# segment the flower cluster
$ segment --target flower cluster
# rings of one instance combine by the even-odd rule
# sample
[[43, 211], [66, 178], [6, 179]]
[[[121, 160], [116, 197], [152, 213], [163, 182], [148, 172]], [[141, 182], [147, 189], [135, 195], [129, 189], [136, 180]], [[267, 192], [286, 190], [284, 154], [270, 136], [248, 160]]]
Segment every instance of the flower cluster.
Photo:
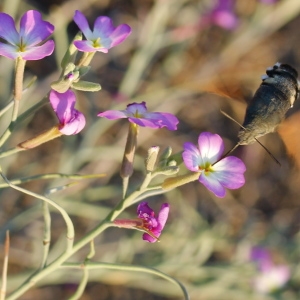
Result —
[[[244, 176], [245, 166], [241, 160], [232, 156], [221, 158], [224, 148], [224, 142], [219, 135], [206, 132], [199, 135], [198, 148], [190, 143], [185, 143], [182, 158], [187, 168], [191, 171], [199, 174], [199, 181], [218, 197], [225, 197], [225, 188], [236, 189], [242, 186], [245, 181]], [[59, 121], [57, 125], [32, 139], [19, 144], [19, 148], [23, 150], [30, 149], [61, 135], [73, 135], [79, 133], [84, 127], [86, 123], [84, 115], [75, 108], [76, 98], [72, 88], [98, 90], [99, 88], [96, 84], [80, 81], [80, 77], [87, 72], [89, 66], [80, 64], [76, 65], [72, 62], [64, 67], [62, 79], [56, 82], [49, 94], [49, 101]], [[4, 13], [0, 13], [0, 37], [5, 41], [0, 43], [0, 54], [11, 59], [32, 60], [37, 60], [51, 55], [54, 50], [54, 41], [48, 39], [54, 30], [54, 26], [48, 22], [44, 21], [40, 13], [30, 9], [21, 18], [18, 32], [12, 17]], [[128, 104], [126, 110], [109, 110], [99, 113], [98, 116], [113, 120], [126, 118], [129, 122], [129, 131], [121, 170], [121, 174], [126, 184], [133, 171], [133, 162], [138, 132], [139, 127], [148, 127], [153, 129], [164, 128], [175, 131], [179, 122], [174, 114], [163, 112], [148, 112], [145, 102]], [[107, 53], [109, 49], [123, 42], [131, 33], [131, 29], [126, 23], [115, 27], [111, 19], [105, 16], [101, 16], [97, 18], [92, 29], [84, 15], [79, 11], [75, 11], [74, 20], [87, 40], [74, 40], [73, 44], [77, 50], [88, 53], [92, 53], [99, 52]], [[115, 220], [115, 224], [125, 227], [133, 227], [144, 231], [143, 239], [152, 243], [158, 240], [167, 220], [169, 211], [169, 205], [164, 203], [156, 218], [154, 211], [149, 207], [147, 202], [142, 202], [137, 207], [138, 220], [124, 222]], [[211, 20], [223, 27], [233, 28], [236, 23], [236, 19], [232, 12], [232, 0], [219, 1], [210, 15]]]

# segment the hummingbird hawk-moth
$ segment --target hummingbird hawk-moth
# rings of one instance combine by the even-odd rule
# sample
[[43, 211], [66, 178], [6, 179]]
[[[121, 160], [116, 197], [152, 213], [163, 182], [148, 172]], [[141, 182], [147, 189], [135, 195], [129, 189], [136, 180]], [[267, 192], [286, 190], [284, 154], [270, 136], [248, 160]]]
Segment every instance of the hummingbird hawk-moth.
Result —
[[226, 156], [240, 145], [247, 145], [257, 141], [270, 155], [279, 165], [278, 160], [256, 139], [274, 131], [278, 125], [282, 122], [288, 109], [292, 107], [294, 102], [298, 98], [299, 94], [300, 84], [297, 78], [298, 74], [294, 68], [287, 64], [276, 63], [273, 67], [267, 68], [266, 75], [262, 75], [262, 82], [247, 107], [243, 124], [242, 125], [222, 111], [222, 113], [240, 125], [241, 128], [238, 134], [239, 142], [224, 156]]
[[244, 121], [238, 135], [239, 140], [238, 145], [246, 145], [255, 142], [260, 137], [266, 134], [274, 131], [284, 118], [286, 113], [293, 105], [299, 94], [299, 83], [297, 79], [298, 75], [297, 71], [289, 65], [277, 63], [272, 67], [268, 68], [265, 75], [262, 76], [262, 82], [248, 106], [246, 112]]

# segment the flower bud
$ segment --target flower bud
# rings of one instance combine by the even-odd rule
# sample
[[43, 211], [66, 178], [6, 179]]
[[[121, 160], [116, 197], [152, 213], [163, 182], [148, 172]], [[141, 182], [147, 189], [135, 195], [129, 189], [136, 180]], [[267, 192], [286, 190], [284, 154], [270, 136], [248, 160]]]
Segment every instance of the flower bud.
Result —
[[49, 141], [62, 135], [62, 134], [59, 129], [59, 125], [53, 127], [49, 130], [45, 131], [42, 133], [33, 138], [27, 140], [19, 144], [18, 145], [19, 148], [22, 148], [26, 150], [34, 148], [44, 143]]
[[154, 146], [148, 149], [148, 157], [146, 158], [145, 165], [147, 172], [152, 172], [154, 170], [158, 154], [160, 148], [158, 146]]
[[132, 175], [133, 171], [133, 163], [135, 155], [136, 147], [137, 143], [138, 125], [137, 125], [133, 123], [129, 123], [129, 127], [126, 145], [125, 148], [123, 159], [121, 167], [120, 174], [122, 178], [128, 178]]
[[177, 174], [179, 171], [179, 167], [175, 166], [168, 166], [166, 167], [165, 167], [158, 169], [155, 171], [155, 175], [160, 175], [171, 176]]
[[165, 190], [173, 189], [193, 181], [198, 180], [200, 173], [193, 173], [185, 175], [169, 178], [165, 179], [161, 187]]

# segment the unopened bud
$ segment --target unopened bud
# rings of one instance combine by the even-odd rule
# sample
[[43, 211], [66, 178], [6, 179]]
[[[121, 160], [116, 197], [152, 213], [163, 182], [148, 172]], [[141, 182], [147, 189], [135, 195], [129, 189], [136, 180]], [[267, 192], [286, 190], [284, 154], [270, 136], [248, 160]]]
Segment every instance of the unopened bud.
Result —
[[162, 162], [167, 160], [170, 156], [172, 153], [172, 149], [169, 145], [162, 153], [160, 157], [160, 161]]
[[59, 125], [55, 126], [49, 130], [45, 131], [42, 133], [33, 138], [27, 140], [19, 144], [18, 143], [18, 147], [26, 150], [34, 148], [40, 145], [53, 139], [61, 136], [62, 134], [59, 130]]
[[141, 219], [117, 219], [112, 222], [118, 227], [122, 228], [126, 228], [131, 229], [142, 227], [143, 225], [143, 220]]
[[197, 172], [189, 174], [180, 176], [165, 179], [165, 180], [162, 185], [162, 189], [169, 190], [169, 189], [173, 189], [177, 187], [181, 186], [188, 183], [199, 179], [200, 173]]
[[164, 167], [159, 169], [155, 171], [155, 175], [160, 175], [171, 176], [177, 174], [179, 171], [179, 167], [175, 166], [167, 166], [169, 167]]
[[137, 140], [138, 129], [138, 125], [137, 125], [133, 123], [129, 123], [129, 127], [127, 139], [124, 154], [120, 172], [120, 174], [122, 178], [128, 178], [132, 175], [133, 171], [133, 163], [135, 155]]
[[148, 157], [146, 158], [145, 165], [147, 172], [152, 172], [154, 170], [158, 154], [160, 148], [158, 146], [154, 146], [148, 149]]

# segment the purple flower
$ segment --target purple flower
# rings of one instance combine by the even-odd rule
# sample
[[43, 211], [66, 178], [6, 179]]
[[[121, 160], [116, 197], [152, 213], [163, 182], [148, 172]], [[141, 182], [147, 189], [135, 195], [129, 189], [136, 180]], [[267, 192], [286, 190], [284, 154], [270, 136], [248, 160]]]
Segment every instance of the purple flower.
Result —
[[158, 128], [166, 127], [170, 130], [176, 130], [179, 122], [177, 118], [173, 114], [167, 113], [155, 112], [151, 113], [147, 111], [146, 102], [140, 103], [134, 103], [127, 105], [126, 110], [116, 111], [118, 110], [109, 110], [98, 114], [99, 117], [104, 117], [108, 119], [113, 120], [123, 118], [128, 118], [129, 122], [134, 123], [138, 125], [143, 127]]
[[51, 55], [54, 49], [54, 41], [50, 40], [41, 45], [41, 43], [51, 35], [54, 29], [54, 26], [48, 22], [42, 20], [41, 14], [37, 11], [33, 10], [29, 10], [21, 16], [20, 25], [20, 33], [17, 32], [13, 18], [9, 15], [5, 13], [0, 13], [0, 37], [6, 41], [7, 43], [0, 42], [0, 55], [13, 59], [21, 57], [25, 60], [38, 60], [50, 55]]
[[138, 217], [139, 218], [143, 220], [143, 226], [140, 228], [150, 233], [144, 233], [143, 236], [143, 240], [153, 243], [157, 241], [164, 227], [168, 217], [169, 211], [169, 204], [167, 203], [162, 204], [162, 205], [157, 217], [155, 217], [155, 214], [153, 210], [149, 207], [147, 202], [143, 202], [138, 205], [137, 211]]
[[290, 268], [286, 265], [275, 265], [273, 262], [269, 251], [261, 247], [252, 247], [250, 255], [250, 260], [256, 263], [258, 267], [259, 273], [254, 279], [253, 284], [256, 291], [260, 293], [265, 294], [270, 293], [284, 286], [290, 277]]
[[84, 127], [86, 122], [83, 114], [74, 108], [76, 102], [76, 98], [73, 91], [69, 90], [64, 93], [59, 93], [53, 90], [52, 90], [49, 97], [52, 107], [56, 114], [58, 118], [60, 123], [59, 130], [62, 134], [67, 135], [73, 135], [79, 133]]
[[94, 26], [94, 30], [92, 31], [89, 26], [86, 18], [80, 11], [76, 10], [74, 17], [74, 21], [78, 26], [82, 32], [85, 36], [87, 40], [83, 41], [74, 41], [74, 44], [78, 50], [85, 52], [94, 52], [98, 51], [102, 52], [107, 53], [109, 49], [119, 44], [124, 41], [131, 32], [131, 28], [126, 24], [122, 24], [116, 27], [114, 27], [111, 19], [105, 16], [101, 16], [96, 19]]
[[216, 134], [212, 134], [208, 132], [204, 132], [199, 135], [198, 144], [199, 149], [191, 143], [184, 143], [184, 151], [182, 155], [184, 163], [189, 170], [200, 173], [199, 180], [205, 187], [211, 191], [218, 197], [224, 197], [226, 192], [225, 188], [232, 189], [237, 189], [244, 185], [245, 181], [243, 173], [245, 172], [246, 168], [244, 164], [240, 159], [233, 156], [226, 157], [220, 160], [224, 149], [224, 144], [222, 138]]
[[235, 28], [238, 24], [238, 20], [234, 12], [233, 11], [234, 6], [232, 0], [218, 0], [216, 4], [212, 10], [206, 15], [203, 18], [201, 22], [204, 25], [208, 23], [213, 23], [225, 29], [231, 30]]

